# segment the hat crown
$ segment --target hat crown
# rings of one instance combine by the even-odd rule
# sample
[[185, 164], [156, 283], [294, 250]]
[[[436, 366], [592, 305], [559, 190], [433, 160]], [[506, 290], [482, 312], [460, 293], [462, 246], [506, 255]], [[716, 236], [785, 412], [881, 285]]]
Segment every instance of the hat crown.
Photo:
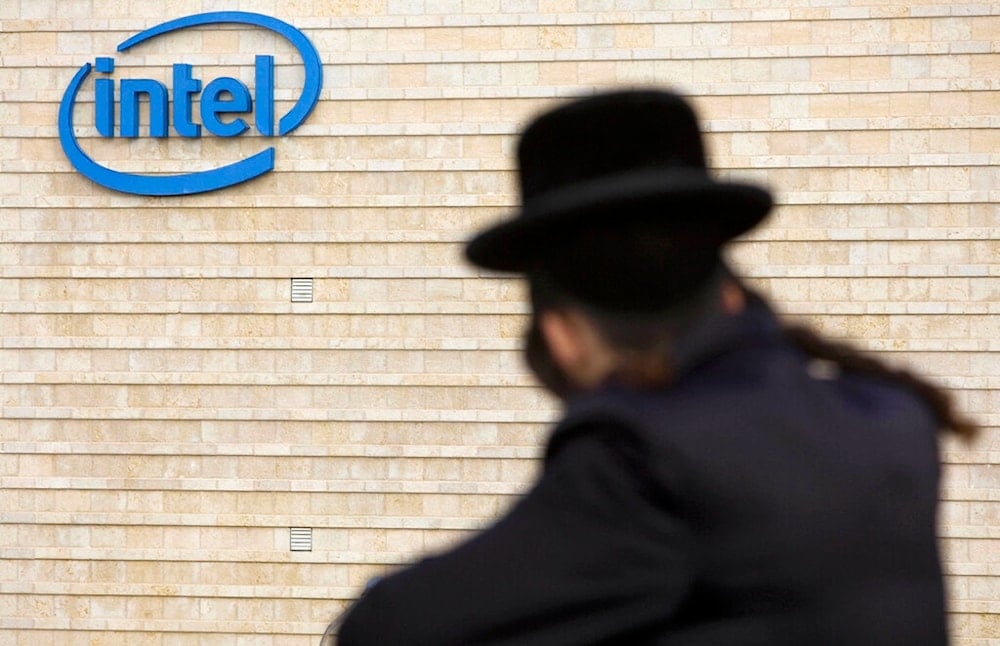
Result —
[[614, 229], [626, 225], [641, 238], [654, 231], [684, 242], [685, 252], [676, 255], [678, 263], [692, 253], [715, 253], [720, 246], [758, 224], [772, 207], [771, 195], [761, 186], [711, 178], [695, 111], [684, 98], [668, 91], [648, 89], [617, 91], [574, 100], [536, 118], [523, 133], [518, 148], [521, 206], [512, 218], [492, 226], [476, 235], [466, 247], [466, 256], [473, 264], [495, 270], [527, 272], [544, 264], [556, 245], [572, 245], [573, 231]]
[[675, 170], [707, 174], [707, 162], [695, 112], [683, 98], [667, 92], [650, 90], [609, 93], [581, 100], [556, 109], [538, 118], [523, 134], [518, 149], [522, 200], [527, 204], [533, 198], [554, 190], [569, 188], [573, 185], [643, 170]]

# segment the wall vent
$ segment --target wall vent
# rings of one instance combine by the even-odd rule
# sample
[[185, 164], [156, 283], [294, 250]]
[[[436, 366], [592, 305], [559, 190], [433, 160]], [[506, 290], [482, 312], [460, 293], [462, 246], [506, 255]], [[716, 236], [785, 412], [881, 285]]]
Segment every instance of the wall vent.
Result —
[[313, 278], [291, 278], [291, 302], [313, 302]]
[[312, 546], [313, 542], [312, 535], [312, 528], [294, 527], [290, 529], [290, 551], [312, 551]]

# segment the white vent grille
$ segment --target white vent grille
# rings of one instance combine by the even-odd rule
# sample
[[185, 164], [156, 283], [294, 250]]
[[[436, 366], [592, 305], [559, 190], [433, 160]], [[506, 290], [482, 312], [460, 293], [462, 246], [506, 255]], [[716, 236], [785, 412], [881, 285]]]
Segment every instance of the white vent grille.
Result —
[[294, 527], [290, 529], [290, 551], [312, 551], [312, 546], [313, 542], [312, 535], [312, 528], [304, 528]]
[[291, 302], [313, 302], [313, 278], [291, 278]]

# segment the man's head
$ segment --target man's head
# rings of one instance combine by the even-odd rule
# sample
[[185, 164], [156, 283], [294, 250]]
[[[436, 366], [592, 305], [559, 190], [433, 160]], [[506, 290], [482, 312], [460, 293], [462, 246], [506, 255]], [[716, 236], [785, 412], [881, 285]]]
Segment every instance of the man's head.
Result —
[[[683, 318], [701, 310], [706, 290], [719, 297], [720, 250], [728, 240], [758, 225], [772, 206], [769, 193], [755, 185], [715, 180], [709, 173], [697, 117], [687, 101], [674, 93], [652, 90], [633, 90], [602, 94], [573, 101], [539, 116], [524, 130], [518, 149], [521, 207], [513, 216], [476, 235], [465, 249], [469, 261], [484, 268], [524, 274], [532, 288], [535, 342], [558, 363], [558, 343], [546, 329], [561, 327], [543, 322], [556, 312], [566, 324], [579, 314], [588, 322], [603, 321], [598, 337], [616, 351], [635, 350], [638, 356], [662, 341], [645, 331], [660, 328], [680, 310]], [[532, 355], [532, 339], [529, 335], [529, 363]], [[635, 339], [624, 330], [633, 328]]]
[[709, 317], [734, 315], [743, 310], [746, 301], [743, 289], [725, 267], [720, 265], [710, 278], [696, 290], [668, 308], [646, 313], [613, 311], [593, 307], [574, 298], [545, 277], [535, 275], [528, 278], [532, 303], [532, 317], [526, 333], [525, 355], [529, 366], [545, 387], [564, 400], [577, 392], [591, 390], [609, 382], [633, 388], [648, 389], [668, 386], [675, 378], [675, 349], [679, 339]]

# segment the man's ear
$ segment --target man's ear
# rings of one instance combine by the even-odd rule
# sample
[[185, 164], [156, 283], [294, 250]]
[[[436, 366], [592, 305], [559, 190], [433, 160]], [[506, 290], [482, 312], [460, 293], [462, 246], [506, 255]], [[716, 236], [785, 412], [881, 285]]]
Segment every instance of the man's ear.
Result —
[[551, 356], [561, 370], [572, 375], [583, 360], [586, 348], [580, 323], [570, 313], [559, 310], [545, 310], [538, 315], [538, 323], [541, 334], [547, 345]]
[[553, 361], [563, 373], [568, 381], [578, 388], [589, 389], [599, 386], [614, 369], [618, 361], [618, 356], [601, 338], [594, 324], [582, 313], [572, 309], [543, 311], [538, 316], [538, 326]]
[[728, 280], [723, 283], [720, 289], [720, 301], [723, 312], [729, 315], [737, 314], [743, 311], [746, 305], [746, 296], [741, 287], [734, 281]]

